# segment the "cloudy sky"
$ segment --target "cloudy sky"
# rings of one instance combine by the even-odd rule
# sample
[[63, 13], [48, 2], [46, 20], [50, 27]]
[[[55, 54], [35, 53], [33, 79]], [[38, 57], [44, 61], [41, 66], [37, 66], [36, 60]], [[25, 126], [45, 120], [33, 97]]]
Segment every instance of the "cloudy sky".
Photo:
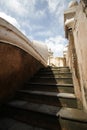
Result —
[[68, 5], [68, 3], [72, 0], [0, 0], [0, 17], [2, 17], [11, 23], [15, 26], [27, 36], [31, 41], [34, 40], [42, 42], [44, 42], [44, 44], [47, 44], [50, 49], [54, 52], [54, 56], [62, 56], [62, 52], [64, 48], [64, 47], [67, 43], [67, 41], [64, 37], [64, 31], [63, 16], [64, 10], [67, 9]]

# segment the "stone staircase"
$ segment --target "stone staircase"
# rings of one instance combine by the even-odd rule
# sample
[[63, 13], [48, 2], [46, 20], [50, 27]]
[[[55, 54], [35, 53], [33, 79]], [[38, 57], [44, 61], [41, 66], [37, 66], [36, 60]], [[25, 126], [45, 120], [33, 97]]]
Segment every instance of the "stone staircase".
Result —
[[[3, 104], [2, 114], [0, 115], [4, 115], [1, 117], [13, 119], [17, 121], [16, 124], [19, 122], [24, 123], [29, 126], [33, 126], [32, 127], [28, 127], [28, 129], [35, 130], [81, 130], [87, 130], [87, 114], [82, 110], [78, 108], [78, 103], [74, 92], [74, 88], [72, 79], [72, 75], [68, 67], [48, 67], [40, 70], [30, 81], [26, 83], [24, 89], [20, 90], [17, 91], [14, 98], [10, 101], [5, 104]], [[9, 126], [8, 130], [13, 130], [11, 124], [10, 127]], [[18, 128], [19, 129], [23, 130], [21, 129], [22, 125]], [[24, 130], [27, 130], [25, 125], [25, 127]], [[4, 125], [3, 128], [5, 127]]]

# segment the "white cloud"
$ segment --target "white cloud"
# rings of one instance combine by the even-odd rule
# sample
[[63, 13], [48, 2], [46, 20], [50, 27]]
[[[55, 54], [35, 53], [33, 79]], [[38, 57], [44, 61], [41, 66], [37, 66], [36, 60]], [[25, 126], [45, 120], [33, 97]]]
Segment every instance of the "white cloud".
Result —
[[47, 0], [48, 2], [48, 7], [51, 13], [54, 13], [56, 11], [59, 1], [57, 0]]
[[35, 0], [23, 0], [25, 1], [21, 0], [9, 0], [5, 3], [6, 5], [9, 9], [10, 10], [13, 12], [15, 12], [17, 16], [18, 15], [27, 17], [28, 15], [28, 17], [39, 18], [44, 16], [45, 14], [45, 10], [35, 10], [35, 5], [37, 1]]
[[60, 26], [63, 26], [63, 14], [65, 9], [67, 5], [67, 1], [65, 0], [47, 0], [48, 2], [48, 8], [50, 12], [54, 15], [58, 23], [62, 25]]
[[24, 13], [25, 15], [26, 11], [21, 1], [20, 3], [18, 0], [8, 0], [8, 5], [12, 11], [13, 11], [21, 15], [22, 14]]
[[36, 0], [23, 0], [25, 1], [21, 0], [0, 0], [0, 4], [3, 6], [4, 10], [5, 8], [10, 11], [16, 14], [16, 15], [25, 16], [25, 13], [27, 15], [31, 14], [32, 16], [32, 14]]
[[45, 42], [47, 45], [49, 49], [51, 49], [54, 54], [54, 56], [63, 56], [63, 51], [65, 46], [67, 42], [67, 40], [61, 36], [58, 36], [54, 37], [50, 37], [50, 38], [45, 40]]
[[60, 25], [63, 26], [64, 20], [64, 11], [66, 7], [66, 2], [64, 5], [64, 1], [63, 4], [62, 2], [60, 6], [59, 6], [57, 11], [56, 12], [56, 17], [59, 22]]
[[32, 24], [32, 28], [31, 26], [32, 29], [30, 30], [43, 30], [44, 28], [44, 26], [42, 25], [37, 25], [39, 24], [35, 25], [37, 24]]
[[18, 28], [20, 28], [20, 26], [16, 19], [12, 17], [11, 16], [4, 13], [5, 12], [0, 12], [0, 17], [1, 17], [9, 22]]
[[36, 12], [34, 12], [34, 17], [38, 18], [37, 19], [45, 16], [45, 10], [39, 10]]
[[52, 13], [55, 13], [60, 14], [63, 10], [64, 12], [64, 9], [66, 5], [67, 1], [65, 0], [47, 0], [48, 4], [49, 11]]
[[53, 35], [53, 33], [52, 32], [48, 30], [49, 31], [40, 31], [35, 34], [36, 36], [40, 36], [49, 37]]

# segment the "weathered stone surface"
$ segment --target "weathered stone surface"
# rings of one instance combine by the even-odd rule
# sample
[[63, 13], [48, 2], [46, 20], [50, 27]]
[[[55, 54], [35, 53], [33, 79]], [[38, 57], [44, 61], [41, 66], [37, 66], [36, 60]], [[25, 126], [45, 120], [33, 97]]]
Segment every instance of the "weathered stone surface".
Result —
[[[65, 22], [67, 18], [68, 19], [74, 18], [73, 19], [72, 25], [70, 24], [65, 25], [65, 30], [67, 35], [65, 36], [68, 38], [69, 42], [68, 52], [66, 57], [67, 65], [69, 65], [72, 70], [73, 74], [71, 75], [73, 75], [73, 79], [75, 88], [75, 92], [77, 96], [81, 101], [82, 103], [83, 101], [83, 106], [86, 111], [87, 111], [87, 64], [86, 66], [87, 62], [87, 58], [86, 60], [87, 54], [87, 19], [86, 8], [87, 10], [86, 4], [87, 2], [85, 0], [81, 0], [81, 2], [75, 7], [74, 5], [74, 7], [70, 9], [70, 8], [66, 11], [65, 11], [64, 16]], [[84, 1], [85, 5], [84, 7], [83, 3]], [[71, 28], [71, 30], [68, 29]], [[73, 16], [72, 14], [73, 12]]]
[[32, 126], [29, 125], [21, 122], [19, 121], [14, 120], [10, 118], [3, 118], [5, 119], [0, 119], [0, 130], [46, 130], [48, 129], [39, 128]]

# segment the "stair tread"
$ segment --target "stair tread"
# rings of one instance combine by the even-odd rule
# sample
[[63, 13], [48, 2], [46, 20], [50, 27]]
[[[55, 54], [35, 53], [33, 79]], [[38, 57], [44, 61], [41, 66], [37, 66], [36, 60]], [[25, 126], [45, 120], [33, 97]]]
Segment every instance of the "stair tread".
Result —
[[40, 69], [41, 71], [48, 70], [54, 70], [65, 69], [70, 70], [69, 67], [46, 67], [48, 68], [44, 68]]
[[62, 73], [68, 73], [72, 74], [71, 71], [67, 70], [69, 71], [63, 71], [62, 69], [62, 71], [59, 69], [52, 69], [48, 70], [40, 70], [37, 72], [44, 72], [42, 73], [47, 72], [52, 72], [56, 71]]
[[50, 69], [48, 70], [39, 70], [38, 73], [41, 73], [39, 72], [44, 73], [48, 73], [49, 72], [54, 73], [58, 72], [57, 73], [59, 72], [59, 74], [63, 73], [67, 73], [72, 74], [70, 70], [68, 68], [68, 70], [56, 69], [51, 69], [53, 70]]
[[63, 66], [55, 67], [49, 66], [46, 68], [70, 68], [67, 66]]
[[45, 114], [49, 114], [55, 116], [59, 110], [61, 108], [54, 106], [52, 106], [44, 104], [30, 103], [27, 101], [23, 101], [25, 100], [21, 101], [23, 100], [15, 100], [8, 103], [9, 106], [10, 104], [10, 106], [22, 109], [27, 110], [38, 112]]
[[[60, 67], [54, 66], [56, 67], [50, 66], [45, 67], [48, 68], [70, 68], [67, 66], [58, 66]], [[44, 69], [43, 67], [42, 69]]]
[[39, 74], [54, 74], [52, 75], [57, 74], [67, 74], [72, 72], [70, 72], [64, 71], [66, 72], [62, 71], [55, 71], [57, 72], [51, 71], [45, 71], [47, 72], [43, 71], [39, 71], [38, 75]]
[[82, 110], [71, 108], [63, 108], [56, 114], [60, 115], [61, 118], [63, 118], [71, 120], [79, 121], [83, 122], [87, 122], [87, 113]]
[[70, 87], [74, 85], [72, 84], [64, 84], [52, 83], [47, 83], [35, 82], [28, 82], [30, 83], [27, 82], [26, 84], [39, 85], [46, 85], [59, 86], [69, 86]]
[[47, 114], [51, 116], [54, 116], [59, 118], [59, 117], [67, 120], [71, 120], [81, 122], [87, 122], [87, 113], [86, 113], [82, 110], [71, 108], [63, 107], [59, 107], [42, 104], [30, 103], [27, 101], [22, 100], [24, 101], [21, 100], [15, 100], [10, 102], [9, 101], [8, 106], [14, 107], [16, 108], [25, 110], [30, 111], [38, 112], [43, 114]]
[[47, 96], [55, 96], [61, 98], [76, 98], [75, 94], [71, 93], [63, 93], [51, 92], [37, 91], [24, 90], [20, 90], [17, 92], [20, 92], [32, 94], [42, 95]]
[[47, 83], [35, 82], [37, 83], [34, 82], [30, 82], [25, 84], [32, 85], [36, 85], [49, 86], [54, 86], [52, 87], [56, 86], [59, 87], [57, 86], [62, 87], [73, 87], [73, 84], [59, 84], [49, 83], [45, 84]]
[[30, 81], [36, 83], [38, 82], [41, 83], [49, 84], [47, 83], [52, 84], [72, 84], [73, 83], [72, 78], [64, 78], [66, 79], [62, 78], [56, 78], [58, 79], [54, 78], [50, 79], [49, 77], [49, 79], [43, 78], [34, 78]]
[[68, 93], [74, 93], [74, 87], [73, 86], [69, 86], [61, 85], [60, 86], [54, 85], [44, 85], [40, 84], [42, 85], [38, 84], [27, 84], [24, 89], [32, 90], [43, 91], [56, 92], [65, 93], [63, 92]]
[[[40, 80], [40, 78], [43, 79], [50, 79], [48, 80], [53, 79], [72, 79], [72, 77], [39, 77]], [[36, 80], [38, 77], [35, 77]]]
[[49, 79], [54, 78], [64, 78], [62, 79], [67, 78], [72, 78], [72, 76], [70, 75], [67, 76], [62, 74], [63, 75], [57, 75], [59, 74], [55, 75], [35, 75], [35, 78], [51, 78]]
[[[22, 122], [18, 120], [13, 119], [9, 117], [5, 117], [2, 119], [0, 119], [0, 130], [47, 130], [43, 128], [39, 128], [35, 126], [29, 125], [31, 124], [27, 124], [24, 122]], [[3, 124], [4, 124], [4, 125], [3, 126]]]

